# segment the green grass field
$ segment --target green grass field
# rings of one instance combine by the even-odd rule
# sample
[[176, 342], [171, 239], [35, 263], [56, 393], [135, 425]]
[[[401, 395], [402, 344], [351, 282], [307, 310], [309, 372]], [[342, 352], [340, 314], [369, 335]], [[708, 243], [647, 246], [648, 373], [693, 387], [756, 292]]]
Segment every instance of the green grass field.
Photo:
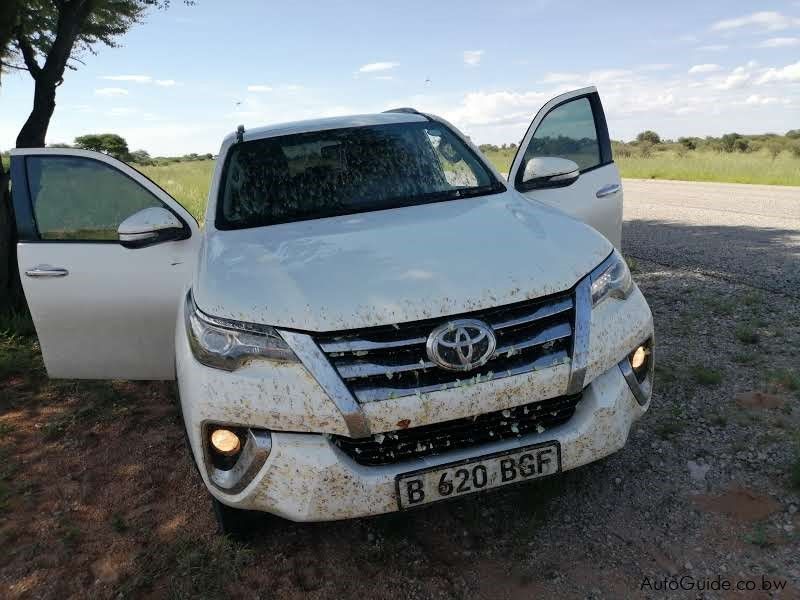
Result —
[[202, 221], [207, 201], [207, 197], [214, 165], [214, 161], [208, 160], [174, 163], [164, 166], [137, 166], [137, 168], [167, 191], [198, 219]]
[[[766, 151], [747, 153], [722, 153], [710, 151], [689, 151], [682, 156], [671, 150], [652, 153], [652, 157], [644, 158], [640, 156], [618, 157], [616, 161], [624, 178], [659, 179], [785, 185], [800, 185], [800, 159], [787, 152], [783, 152], [773, 159]], [[198, 219], [202, 220], [214, 161], [195, 161], [169, 164], [165, 166], [139, 167], [142, 171], [165, 189], [189, 209]], [[513, 148], [486, 153], [487, 157], [500, 172], [506, 173], [514, 156]]]
[[669, 179], [696, 181], [783, 185], [800, 186], [800, 157], [796, 157], [786, 150], [773, 159], [766, 150], [748, 153], [722, 153], [711, 151], [699, 151], [687, 152], [682, 155], [670, 150], [663, 152], [655, 152], [652, 157], [646, 158], [637, 155], [615, 159], [624, 178]]
[[[623, 178], [660, 179], [757, 184], [787, 185], [800, 186], [800, 159], [786, 150], [773, 159], [767, 150], [748, 153], [724, 153], [712, 151], [695, 151], [679, 154], [672, 150], [654, 152], [652, 156], [647, 158], [636, 155], [625, 157], [617, 156], [615, 160]], [[496, 168], [502, 172], [507, 172], [516, 150], [507, 149], [485, 154]]]

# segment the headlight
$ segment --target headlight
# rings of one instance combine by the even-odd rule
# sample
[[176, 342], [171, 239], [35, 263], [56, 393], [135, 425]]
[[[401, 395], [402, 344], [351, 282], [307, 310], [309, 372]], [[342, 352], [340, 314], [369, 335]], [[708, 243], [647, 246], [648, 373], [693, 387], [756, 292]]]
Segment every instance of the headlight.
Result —
[[594, 307], [608, 297], [623, 299], [628, 297], [633, 287], [633, 283], [629, 269], [622, 256], [616, 250], [591, 273], [591, 290], [593, 305]]
[[190, 293], [186, 296], [185, 314], [187, 334], [192, 351], [196, 359], [204, 365], [229, 371], [233, 371], [254, 359], [264, 359], [285, 362], [295, 362], [299, 360], [274, 327], [253, 325], [209, 317], [201, 312], [196, 306]]

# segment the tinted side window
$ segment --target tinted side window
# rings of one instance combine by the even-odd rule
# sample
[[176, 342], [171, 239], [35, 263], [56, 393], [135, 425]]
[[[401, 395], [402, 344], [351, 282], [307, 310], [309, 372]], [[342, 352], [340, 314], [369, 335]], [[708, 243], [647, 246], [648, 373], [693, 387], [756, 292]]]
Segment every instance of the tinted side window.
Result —
[[117, 228], [124, 219], [145, 208], [163, 206], [160, 200], [133, 180], [105, 163], [81, 157], [28, 156], [26, 162], [34, 214], [37, 224], [40, 238], [46, 240], [114, 241], [118, 239]]
[[544, 117], [533, 136], [526, 151], [524, 165], [530, 158], [541, 157], [558, 157], [573, 160], [582, 171], [598, 165], [602, 162], [593, 113], [590, 101], [584, 97], [570, 101], [555, 108]]

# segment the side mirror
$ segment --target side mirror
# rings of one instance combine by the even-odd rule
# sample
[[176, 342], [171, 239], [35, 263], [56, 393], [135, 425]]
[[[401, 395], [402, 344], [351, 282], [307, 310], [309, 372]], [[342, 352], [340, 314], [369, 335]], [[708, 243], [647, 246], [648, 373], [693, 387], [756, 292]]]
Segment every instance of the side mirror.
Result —
[[523, 190], [563, 187], [570, 185], [579, 178], [580, 172], [578, 164], [571, 160], [557, 157], [536, 157], [531, 159], [526, 163], [521, 182]]
[[119, 241], [125, 248], [140, 248], [167, 241], [186, 239], [189, 235], [189, 231], [185, 226], [172, 212], [162, 207], [150, 207], [142, 210], [130, 216], [121, 223], [118, 228]]

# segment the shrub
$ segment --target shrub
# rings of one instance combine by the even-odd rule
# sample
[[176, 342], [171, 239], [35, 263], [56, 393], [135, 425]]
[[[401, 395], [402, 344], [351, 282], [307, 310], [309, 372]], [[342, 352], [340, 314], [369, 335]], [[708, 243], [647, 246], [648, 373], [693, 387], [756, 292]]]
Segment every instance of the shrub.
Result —
[[731, 133], [725, 134], [720, 138], [720, 145], [723, 151], [730, 153], [735, 151], [736, 149], [737, 140], [741, 139], [741, 135], [737, 133]]
[[630, 145], [626, 144], [623, 142], [612, 142], [612, 151], [614, 155], [619, 158], [627, 158], [631, 157], [633, 153]]
[[750, 151], [750, 148], [748, 140], [743, 138], [739, 138], [734, 141], [733, 147], [734, 151], [744, 153]]
[[642, 158], [648, 158], [652, 157], [654, 145], [652, 142], [644, 140], [646, 141], [640, 141], [637, 146], [639, 153]]
[[646, 130], [638, 134], [636, 138], [638, 142], [648, 142], [653, 145], [661, 143], [661, 139], [659, 135], [654, 131], [650, 130]]

